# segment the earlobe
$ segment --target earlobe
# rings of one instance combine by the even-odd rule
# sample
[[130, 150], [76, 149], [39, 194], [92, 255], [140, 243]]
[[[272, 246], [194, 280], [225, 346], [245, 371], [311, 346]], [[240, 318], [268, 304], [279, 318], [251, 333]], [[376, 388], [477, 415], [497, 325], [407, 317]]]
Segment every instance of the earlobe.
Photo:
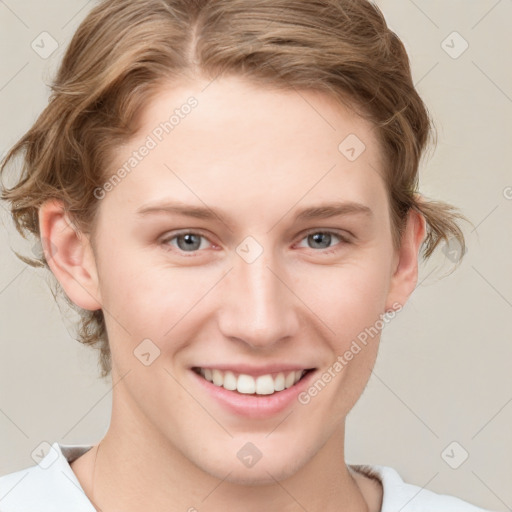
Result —
[[65, 210], [62, 202], [55, 200], [48, 200], [40, 207], [38, 212], [41, 241], [46, 259], [50, 268], [71, 301], [81, 308], [88, 310], [98, 310], [102, 307], [96, 266], [93, 251], [88, 237], [82, 233], [74, 226]]
[[406, 227], [402, 235], [401, 246], [397, 254], [397, 264], [393, 266], [394, 271], [392, 277], [385, 310], [392, 309], [391, 304], [398, 303], [404, 306], [410, 295], [416, 287], [418, 275], [418, 260], [421, 246], [426, 234], [426, 221], [424, 216], [416, 210], [411, 208], [408, 214]]

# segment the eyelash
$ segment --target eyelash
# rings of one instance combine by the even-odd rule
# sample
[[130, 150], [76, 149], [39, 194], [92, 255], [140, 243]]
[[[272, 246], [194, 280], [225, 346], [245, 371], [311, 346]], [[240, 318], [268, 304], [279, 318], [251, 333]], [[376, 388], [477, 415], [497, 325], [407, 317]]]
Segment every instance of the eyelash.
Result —
[[[326, 254], [331, 254], [336, 252], [340, 249], [339, 245], [351, 244], [349, 238], [335, 231], [314, 229], [316, 230], [311, 230], [305, 233], [300, 240], [301, 242], [310, 235], [319, 233], [333, 235], [340, 239], [340, 243], [336, 244], [333, 248], [317, 249], [311, 249], [315, 252]], [[199, 232], [189, 231], [182, 231], [167, 237], [161, 242], [165, 250], [171, 251], [177, 249], [180, 254], [185, 254], [189, 251], [184, 251], [176, 247], [173, 249], [170, 248], [169, 242], [181, 236], [189, 234], [197, 235], [207, 240], [209, 239], [203, 234]], [[190, 257], [195, 253], [201, 252], [201, 250], [199, 249], [194, 251], [190, 251], [190, 255], [186, 255], [185, 257]]]

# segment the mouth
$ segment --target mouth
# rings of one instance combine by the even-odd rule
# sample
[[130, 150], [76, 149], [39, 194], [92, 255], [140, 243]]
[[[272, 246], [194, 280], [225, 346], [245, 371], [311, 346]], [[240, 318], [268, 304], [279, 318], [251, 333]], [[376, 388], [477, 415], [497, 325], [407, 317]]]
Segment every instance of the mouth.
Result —
[[304, 379], [307, 375], [315, 370], [315, 368], [300, 369], [281, 371], [257, 375], [252, 375], [228, 370], [226, 371], [214, 368], [209, 368], [193, 367], [192, 370], [201, 377], [214, 385], [236, 393], [242, 395], [262, 396], [271, 395], [275, 395], [295, 386]]

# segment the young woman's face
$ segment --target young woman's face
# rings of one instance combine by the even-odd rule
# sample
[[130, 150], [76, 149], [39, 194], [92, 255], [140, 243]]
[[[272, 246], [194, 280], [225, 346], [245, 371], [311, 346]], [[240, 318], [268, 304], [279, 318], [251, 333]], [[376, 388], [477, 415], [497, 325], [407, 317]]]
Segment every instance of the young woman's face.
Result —
[[[372, 126], [318, 93], [302, 91], [270, 91], [231, 77], [212, 82], [194, 83], [162, 91], [144, 112], [141, 129], [131, 142], [118, 149], [107, 179], [126, 163], [125, 171], [97, 194], [101, 199], [95, 241], [100, 300], [105, 314], [113, 360], [114, 399], [112, 427], [141, 439], [156, 438], [164, 451], [184, 457], [211, 475], [237, 482], [268, 482], [294, 473], [343, 433], [344, 420], [366, 386], [376, 357], [383, 312], [401, 304], [411, 290], [394, 276], [400, 253], [393, 251], [388, 200], [382, 176], [382, 161]], [[291, 371], [312, 370], [300, 381], [284, 391], [276, 391], [292, 381]], [[212, 373], [217, 383], [209, 383], [196, 369]], [[240, 392], [216, 385], [223, 376], [227, 387], [240, 386]], [[262, 395], [253, 395], [255, 384]]]

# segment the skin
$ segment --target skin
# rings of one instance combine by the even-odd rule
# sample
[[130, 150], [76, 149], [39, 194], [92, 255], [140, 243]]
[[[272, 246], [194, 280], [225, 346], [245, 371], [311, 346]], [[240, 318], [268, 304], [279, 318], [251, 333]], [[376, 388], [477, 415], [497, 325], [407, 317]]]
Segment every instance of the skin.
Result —
[[[349, 348], [352, 341], [395, 304], [404, 305], [417, 283], [419, 249], [425, 235], [425, 219], [411, 210], [399, 251], [393, 248], [381, 152], [372, 125], [317, 91], [272, 91], [231, 76], [209, 83], [201, 80], [167, 87], [145, 108], [137, 136], [115, 152], [115, 160], [107, 178], [141, 146], [154, 128], [193, 94], [199, 105], [111, 191], [101, 201], [93, 238], [75, 230], [58, 201], [49, 201], [40, 208], [39, 219], [49, 265], [69, 297], [83, 309], [104, 309], [113, 360], [112, 421], [98, 453], [96, 445], [71, 465], [88, 497], [103, 510], [135, 511], [151, 505], [153, 511], [275, 510], [380, 511], [382, 499], [381, 485], [348, 468], [344, 460], [345, 419], [364, 390], [376, 359], [380, 335], [373, 338], [307, 406], [296, 402], [286, 410], [267, 419], [248, 419], [229, 412], [210, 399], [191, 373], [190, 366], [246, 363], [258, 365], [277, 362], [297, 363], [324, 371]], [[137, 215], [137, 208], [162, 198], [224, 211], [220, 219], [198, 219], [166, 213]], [[294, 213], [305, 207], [333, 201], [355, 201], [371, 207], [372, 216], [356, 214], [294, 222]], [[337, 148], [348, 134], [357, 134], [367, 149], [352, 163]], [[141, 341], [148, 338], [160, 348], [160, 356], [147, 367], [132, 354]], [[248, 235], [256, 239], [264, 252], [249, 264], [235, 250]], [[238, 450], [249, 441], [264, 455], [252, 468], [245, 467], [237, 457]], [[189, 252], [174, 236], [177, 231], [203, 234]], [[306, 235], [326, 231], [333, 233], [331, 240], [316, 242]], [[334, 235], [351, 235], [345, 243]]]

